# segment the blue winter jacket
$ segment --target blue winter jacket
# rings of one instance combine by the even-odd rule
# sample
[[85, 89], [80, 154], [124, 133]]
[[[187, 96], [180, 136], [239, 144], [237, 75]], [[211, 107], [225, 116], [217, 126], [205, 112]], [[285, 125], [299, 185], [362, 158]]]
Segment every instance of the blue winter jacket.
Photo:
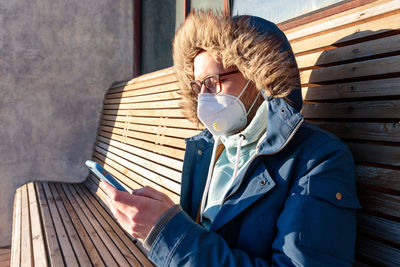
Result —
[[[235, 180], [225, 196], [223, 203], [209, 230], [195, 222], [199, 210], [212, 153], [214, 140], [211, 134], [206, 130], [196, 136], [186, 140], [186, 151], [182, 173], [181, 194], [181, 205], [184, 210], [174, 216], [159, 233], [153, 242], [148, 256], [156, 265], [163, 266], [333, 266], [351, 266], [353, 262], [356, 232], [356, 209], [360, 207], [356, 193], [354, 163], [350, 150], [336, 137], [304, 121], [300, 111], [302, 104], [300, 89], [296, 89], [289, 95], [292, 105], [281, 98], [268, 98], [267, 130], [258, 149], [257, 154], [251, 161], [244, 174]], [[289, 43], [284, 35], [274, 24], [253, 16], [250, 21], [256, 25], [259, 33], [272, 35], [282, 40], [282, 50], [288, 50], [291, 58], [295, 62]]]
[[[183, 210], [171, 219], [155, 240], [149, 253], [149, 258], [160, 266], [333, 266], [351, 266], [353, 262], [356, 232], [356, 209], [360, 207], [356, 193], [353, 157], [347, 147], [335, 136], [304, 121], [299, 111], [280, 98], [268, 98], [268, 125], [257, 155], [253, 159], [244, 176], [233, 183], [220, 210], [208, 231], [194, 221], [198, 212], [205, 184], [214, 142], [211, 134], [206, 130], [196, 136], [186, 140], [187, 145], [182, 176], [181, 203]], [[297, 91], [294, 97], [298, 103], [302, 101]]]

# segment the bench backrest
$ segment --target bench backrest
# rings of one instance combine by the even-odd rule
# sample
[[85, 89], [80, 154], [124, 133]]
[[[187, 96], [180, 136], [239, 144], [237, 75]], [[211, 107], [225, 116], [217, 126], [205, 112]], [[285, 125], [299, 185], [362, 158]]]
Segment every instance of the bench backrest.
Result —
[[[292, 45], [301, 73], [304, 103], [302, 113], [306, 119], [334, 133], [344, 140], [353, 153], [357, 166], [358, 192], [363, 208], [358, 215], [358, 229], [356, 259], [359, 265], [380, 264], [393, 266], [400, 263], [400, 120], [400, 1], [376, 1], [376, 2], [284, 31]], [[197, 134], [200, 129], [183, 117], [179, 105], [179, 90], [172, 67], [113, 86], [105, 96], [104, 106], [93, 157], [130, 189], [148, 185], [167, 193], [174, 201], [179, 202], [180, 176], [185, 147], [184, 138]], [[97, 187], [98, 180], [91, 175], [86, 183], [101, 199], [105, 195]]]
[[357, 165], [358, 194], [363, 208], [358, 214], [357, 254], [357, 261], [374, 265], [396, 266], [400, 264], [400, 125], [400, 1], [378, 1], [367, 5], [304, 25], [287, 30], [286, 34], [293, 48], [301, 73], [304, 103], [302, 113], [306, 119], [335, 134], [345, 141], [353, 154]]

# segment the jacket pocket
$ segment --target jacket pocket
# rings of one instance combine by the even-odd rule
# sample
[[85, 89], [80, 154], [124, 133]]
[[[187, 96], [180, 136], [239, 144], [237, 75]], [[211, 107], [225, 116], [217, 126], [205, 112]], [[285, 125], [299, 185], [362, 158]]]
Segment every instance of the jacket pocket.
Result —
[[354, 258], [354, 252], [356, 232], [356, 213], [355, 209], [360, 208], [355, 189], [348, 185], [331, 179], [327, 177], [311, 177], [308, 185], [307, 204], [303, 206], [304, 217], [299, 238], [300, 245], [318, 252], [346, 262], [352, 262]]

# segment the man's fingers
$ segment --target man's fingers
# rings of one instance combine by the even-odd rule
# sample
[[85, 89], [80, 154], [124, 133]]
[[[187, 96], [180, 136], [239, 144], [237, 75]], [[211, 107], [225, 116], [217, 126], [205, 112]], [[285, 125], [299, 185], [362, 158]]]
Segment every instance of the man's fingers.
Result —
[[160, 192], [153, 188], [149, 186], [146, 186], [144, 187], [133, 191], [132, 194], [136, 195], [151, 198], [160, 201], [164, 202], [168, 201], [169, 203], [170, 199], [167, 195], [163, 194], [165, 193]]

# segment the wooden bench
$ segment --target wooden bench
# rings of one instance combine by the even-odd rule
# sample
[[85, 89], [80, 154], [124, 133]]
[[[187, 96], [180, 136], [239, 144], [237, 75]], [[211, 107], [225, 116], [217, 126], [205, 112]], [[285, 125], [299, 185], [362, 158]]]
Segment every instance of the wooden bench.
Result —
[[[11, 262], [12, 266], [23, 266], [35, 264], [56, 266], [95, 265], [148, 266], [152, 265], [146, 257], [140, 244], [135, 242], [115, 221], [104, 203], [105, 194], [98, 186], [98, 179], [91, 173], [87, 180], [80, 184], [54, 183], [50, 182], [30, 183], [18, 188], [15, 197], [13, 234]], [[179, 203], [180, 177], [185, 146], [184, 138], [199, 133], [198, 128], [184, 118], [178, 105], [179, 100], [178, 89], [172, 67], [171, 68], [137, 78], [125, 83], [118, 84], [112, 87], [105, 96], [104, 106], [93, 155], [93, 159], [102, 165], [129, 190], [149, 185], [168, 194], [175, 202]]]
[[[358, 193], [363, 207], [358, 214], [356, 261], [356, 266], [396, 266], [400, 265], [400, 97], [400, 1], [376, 1], [376, 2], [290, 29], [283, 28], [292, 44], [301, 73], [304, 103], [302, 112], [306, 119], [334, 133], [344, 140], [353, 153], [357, 166]], [[179, 105], [180, 95], [172, 67], [113, 86], [105, 96], [104, 107], [92, 158], [101, 164], [127, 187], [132, 189], [147, 185], [167, 193], [175, 202], [179, 202], [180, 176], [185, 147], [184, 138], [198, 133], [200, 129], [183, 117]], [[11, 264], [15, 266], [36, 264], [57, 266], [68, 265], [151, 265], [141, 247], [123, 231], [113, 219], [103, 201], [105, 196], [98, 186], [98, 180], [91, 174], [88, 178], [83, 184], [52, 183], [54, 182], [30, 183], [19, 188], [15, 196], [14, 217]]]

